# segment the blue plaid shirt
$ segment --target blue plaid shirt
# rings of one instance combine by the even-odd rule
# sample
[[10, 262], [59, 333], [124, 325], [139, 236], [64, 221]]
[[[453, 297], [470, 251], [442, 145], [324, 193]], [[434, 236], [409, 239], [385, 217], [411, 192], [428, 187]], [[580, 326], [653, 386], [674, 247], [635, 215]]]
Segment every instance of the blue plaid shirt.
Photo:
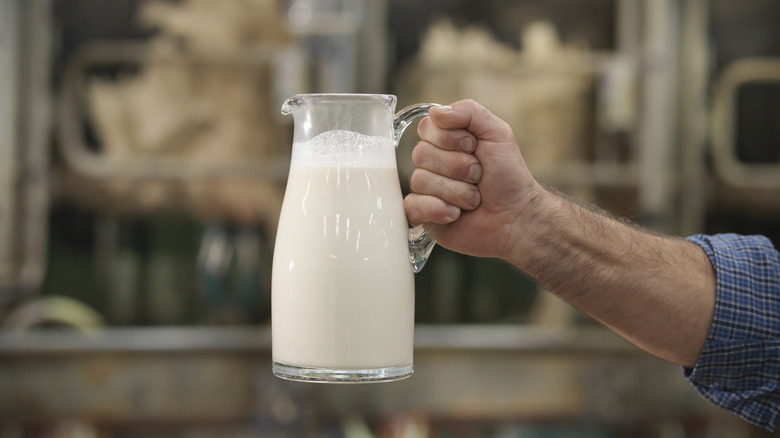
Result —
[[713, 322], [701, 355], [694, 368], [683, 368], [684, 375], [703, 397], [724, 408], [737, 414], [748, 422], [770, 429], [776, 427], [780, 414], [780, 253], [767, 238], [760, 236], [722, 235], [695, 235], [686, 239], [699, 245], [707, 254], [714, 268], [717, 279], [717, 294]]

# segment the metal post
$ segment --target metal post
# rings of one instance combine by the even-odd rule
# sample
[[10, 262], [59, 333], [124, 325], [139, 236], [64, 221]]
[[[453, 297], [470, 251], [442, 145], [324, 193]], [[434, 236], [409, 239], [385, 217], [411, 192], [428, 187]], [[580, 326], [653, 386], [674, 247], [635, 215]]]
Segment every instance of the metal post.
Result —
[[658, 230], [670, 232], [673, 227], [671, 218], [673, 190], [673, 150], [676, 139], [677, 120], [676, 91], [676, 79], [678, 71], [677, 44], [678, 40], [678, 0], [649, 0], [645, 2], [644, 49], [644, 66], [643, 73], [641, 121], [639, 136], [639, 180], [641, 209], [647, 225]]
[[18, 131], [19, 75], [18, 69], [20, 54], [19, 45], [20, 9], [19, 0], [0, 0], [0, 96], [4, 96], [0, 101], [0, 283], [14, 275], [14, 225], [17, 212], [16, 183], [18, 175], [17, 165], [18, 161]]
[[682, 73], [681, 101], [683, 126], [682, 134], [682, 165], [680, 183], [681, 204], [680, 209], [680, 234], [687, 235], [703, 231], [707, 195], [706, 190], [706, 173], [704, 159], [704, 151], [707, 134], [707, 93], [709, 48], [708, 47], [708, 0], [687, 0], [684, 4], [683, 14], [682, 51], [681, 55]]
[[0, 303], [17, 298], [39, 287], [43, 281], [47, 243], [49, 191], [49, 127], [51, 101], [50, 96], [51, 0], [0, 0], [0, 94], [4, 97], [0, 102]]

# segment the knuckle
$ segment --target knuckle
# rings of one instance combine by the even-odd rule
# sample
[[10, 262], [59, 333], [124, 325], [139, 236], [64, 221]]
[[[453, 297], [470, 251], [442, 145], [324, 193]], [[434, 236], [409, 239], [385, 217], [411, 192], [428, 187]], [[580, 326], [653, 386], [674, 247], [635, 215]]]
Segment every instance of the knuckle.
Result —
[[420, 192], [422, 187], [421, 178], [425, 179], [423, 173], [417, 168], [412, 174], [410, 178], [410, 189], [414, 192]]
[[438, 150], [430, 143], [426, 141], [420, 141], [417, 146], [412, 150], [412, 162], [417, 168], [421, 168], [429, 170], [436, 170], [436, 165]]
[[425, 117], [419, 121], [417, 128], [417, 132], [419, 137], [422, 138], [427, 135], [430, 131], [430, 126], [431, 122], [429, 117]]
[[414, 194], [408, 194], [403, 200], [403, 206], [407, 214], [408, 215], [413, 214], [418, 212], [419, 208], [415, 201], [416, 195]]
[[403, 204], [405, 212], [407, 217], [407, 221], [411, 224], [417, 224], [422, 222], [423, 217], [420, 206], [416, 195], [410, 194], [403, 200]]
[[480, 106], [474, 99], [470, 98], [466, 98], [461, 101], [465, 105], [473, 107], [476, 106]]
[[411, 156], [413, 163], [416, 167], [420, 167], [424, 162], [425, 150], [424, 150], [426, 146], [424, 141], [420, 141], [412, 150]]

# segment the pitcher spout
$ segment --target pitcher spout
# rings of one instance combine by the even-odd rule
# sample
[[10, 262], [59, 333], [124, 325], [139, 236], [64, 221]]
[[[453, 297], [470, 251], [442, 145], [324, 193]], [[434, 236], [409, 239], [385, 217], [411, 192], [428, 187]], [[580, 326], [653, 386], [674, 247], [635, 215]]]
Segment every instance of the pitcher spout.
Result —
[[300, 95], [296, 95], [285, 100], [281, 107], [281, 114], [286, 116], [292, 114], [292, 108], [300, 103], [301, 97]]

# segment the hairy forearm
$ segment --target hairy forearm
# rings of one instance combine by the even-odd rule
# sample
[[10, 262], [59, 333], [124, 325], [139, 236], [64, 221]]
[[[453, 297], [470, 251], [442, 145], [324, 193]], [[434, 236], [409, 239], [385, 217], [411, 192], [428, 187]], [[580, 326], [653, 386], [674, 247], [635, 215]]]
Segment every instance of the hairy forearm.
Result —
[[634, 344], [656, 355], [678, 364], [693, 366], [701, 351], [711, 324], [715, 297], [715, 276], [707, 256], [698, 246], [684, 240], [656, 235], [611, 218], [545, 191], [523, 222], [518, 224], [524, 237], [510, 261], [564, 300], [598, 320]]

